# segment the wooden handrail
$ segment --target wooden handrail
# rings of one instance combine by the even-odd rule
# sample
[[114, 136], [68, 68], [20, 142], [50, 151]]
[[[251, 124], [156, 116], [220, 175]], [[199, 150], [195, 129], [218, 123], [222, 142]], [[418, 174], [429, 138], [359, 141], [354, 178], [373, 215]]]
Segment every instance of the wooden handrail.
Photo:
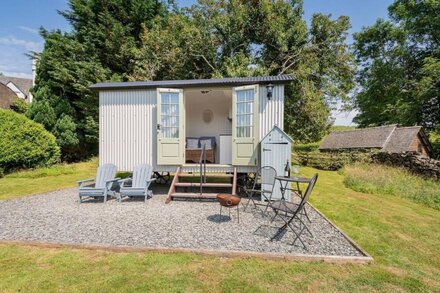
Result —
[[199, 159], [200, 171], [200, 195], [202, 195], [203, 191], [203, 183], [206, 183], [206, 145], [203, 145], [202, 151]]

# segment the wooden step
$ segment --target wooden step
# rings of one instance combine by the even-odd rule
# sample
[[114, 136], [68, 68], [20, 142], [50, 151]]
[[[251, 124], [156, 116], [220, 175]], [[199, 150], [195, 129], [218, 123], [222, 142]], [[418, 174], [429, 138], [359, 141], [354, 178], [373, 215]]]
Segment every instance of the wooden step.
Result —
[[[206, 173], [206, 177], [212, 177], [227, 178], [231, 178], [235, 175], [231, 174], [227, 174], [219, 173], [220, 174], [212, 173]], [[194, 178], [198, 178], [200, 177], [200, 173], [193, 173], [191, 174], [187, 173], [182, 173], [178, 174], [179, 177]]]
[[175, 198], [175, 197], [180, 198], [184, 198], [201, 199], [216, 199], [218, 193], [201, 193], [203, 194], [197, 193], [183, 193], [175, 192], [171, 194], [171, 198]]
[[[230, 165], [210, 164], [212, 165], [208, 164], [206, 166], [206, 173], [217, 173], [232, 172], [234, 171], [234, 167]], [[185, 164], [185, 165], [181, 167], [181, 172], [190, 172], [199, 173], [200, 171], [200, 165], [198, 164]]]
[[[174, 185], [177, 187], [200, 187], [201, 182], [176, 182]], [[202, 183], [202, 186], [205, 187], [231, 187], [234, 185], [230, 183]]]
[[[184, 170], [184, 167], [177, 167], [175, 174], [168, 192], [166, 203], [168, 203], [174, 199], [172, 198], [205, 199], [216, 199], [218, 193], [210, 193], [204, 192], [200, 193], [188, 192], [177, 192], [176, 189], [178, 187], [198, 187], [202, 189], [205, 187], [222, 187], [231, 188], [231, 193], [236, 195], [237, 177], [237, 169], [229, 166], [216, 166], [211, 172], [206, 174], [207, 176], [212, 178], [215, 177], [232, 178], [232, 183], [210, 183], [190, 182], [180, 182], [178, 178], [186, 177], [199, 178], [200, 176], [199, 170], [195, 169], [195, 170]], [[232, 170], [233, 174], [228, 174], [225, 172], [231, 172]], [[187, 167], [191, 169], [191, 165]]]

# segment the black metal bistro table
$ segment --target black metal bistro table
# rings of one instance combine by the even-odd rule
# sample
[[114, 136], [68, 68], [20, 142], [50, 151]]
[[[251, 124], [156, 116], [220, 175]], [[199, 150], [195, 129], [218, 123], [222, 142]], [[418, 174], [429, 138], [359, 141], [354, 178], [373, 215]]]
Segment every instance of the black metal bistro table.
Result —
[[[286, 200], [285, 195], [286, 190], [288, 190], [292, 191], [300, 197], [302, 197], [302, 192], [299, 185], [301, 183], [310, 183], [311, 179], [310, 178], [298, 177], [295, 176], [291, 177], [280, 176], [276, 176], [275, 179], [279, 181], [280, 185], [281, 196], [281, 200]], [[291, 183], [296, 183], [296, 189], [291, 188]]]
[[[300, 183], [304, 183], [308, 184], [311, 182], [311, 178], [300, 177], [294, 176], [289, 177], [281, 176], [276, 176], [275, 179], [279, 181], [280, 185], [281, 196], [281, 200], [286, 200], [285, 196], [285, 192], [288, 190], [292, 191], [295, 194], [299, 197], [302, 198], [303, 194], [302, 190], [300, 188]], [[310, 218], [308, 216], [306, 209], [304, 209], [304, 212], [306, 217], [309, 222], [311, 222]], [[292, 188], [291, 185], [292, 183], [296, 183], [296, 189]]]

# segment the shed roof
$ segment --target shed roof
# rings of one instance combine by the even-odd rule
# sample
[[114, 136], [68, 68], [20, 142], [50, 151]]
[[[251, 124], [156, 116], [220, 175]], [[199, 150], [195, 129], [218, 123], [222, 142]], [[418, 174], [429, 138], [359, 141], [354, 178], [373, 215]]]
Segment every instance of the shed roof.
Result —
[[22, 78], [12, 77], [1, 75], [0, 78], [0, 83], [6, 85], [10, 82], [11, 82], [24, 94], [25, 94], [27, 98], [29, 95], [30, 90], [33, 84], [32, 79]]
[[284, 131], [279, 127], [276, 125], [274, 125], [272, 129], [267, 133], [261, 141], [264, 141], [269, 138], [269, 137], [273, 131], [277, 131], [281, 134], [283, 138], [286, 138], [289, 142], [293, 142], [293, 139]]
[[160, 87], [179, 87], [181, 88], [186, 87], [209, 86], [221, 86], [234, 85], [234, 86], [255, 84], [268, 83], [285, 83], [295, 80], [291, 75], [279, 75], [277, 76], [269, 76], [247, 77], [233, 77], [229, 78], [207, 79], [174, 80], [150, 81], [121, 82], [107, 82], [94, 84], [90, 86], [90, 88], [100, 90], [125, 89], [157, 88]]
[[320, 149], [340, 149], [363, 148], [383, 148], [387, 140], [390, 136], [397, 125], [389, 125], [386, 126], [358, 129], [346, 131], [335, 132], [331, 132], [324, 140], [320, 146]]
[[330, 133], [324, 140], [319, 148], [320, 150], [339, 149], [351, 149], [376, 148], [391, 152], [402, 152], [409, 151], [411, 143], [416, 136], [420, 134], [422, 141], [430, 152], [432, 147], [421, 126], [403, 127], [399, 127], [396, 125], [389, 125], [387, 126], [375, 127], [351, 130], [347, 131], [335, 132]]
[[383, 150], [395, 152], [404, 152], [408, 150], [413, 140], [421, 130], [421, 126], [416, 126], [412, 127], [408, 127], [396, 128], [393, 132], [390, 138], [387, 143], [384, 147]]

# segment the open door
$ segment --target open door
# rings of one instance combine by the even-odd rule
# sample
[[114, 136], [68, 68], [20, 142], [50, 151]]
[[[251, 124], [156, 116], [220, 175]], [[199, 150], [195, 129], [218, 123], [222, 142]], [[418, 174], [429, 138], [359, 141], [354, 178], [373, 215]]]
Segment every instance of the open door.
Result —
[[259, 124], [258, 118], [258, 85], [237, 87], [233, 89], [232, 114], [232, 164], [238, 166], [257, 166], [258, 151], [257, 153]]
[[184, 143], [185, 139], [184, 134], [184, 115], [183, 94], [183, 90], [179, 89], [158, 89], [157, 94], [157, 165], [179, 165], [183, 164], [185, 160], [184, 155]]

